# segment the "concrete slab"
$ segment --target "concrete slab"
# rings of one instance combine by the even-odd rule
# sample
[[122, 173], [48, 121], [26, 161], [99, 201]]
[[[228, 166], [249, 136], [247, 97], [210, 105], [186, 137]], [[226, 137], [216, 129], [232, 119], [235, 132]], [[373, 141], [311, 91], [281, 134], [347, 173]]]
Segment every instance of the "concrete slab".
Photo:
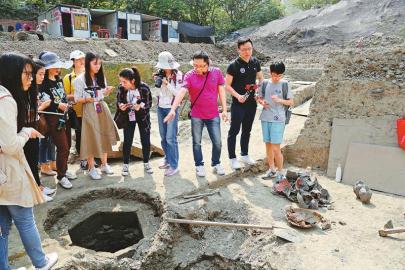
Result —
[[374, 117], [358, 119], [342, 119], [334, 118], [333, 123], [332, 134], [330, 147], [327, 174], [330, 178], [335, 176], [337, 165], [341, 164], [343, 171], [344, 168], [348, 150], [350, 143], [356, 142], [388, 146], [397, 146], [396, 129], [396, 116], [382, 116], [380, 117]]
[[310, 111], [310, 107], [312, 100], [312, 98], [304, 103], [292, 109], [292, 113], [296, 115], [304, 116], [308, 116]]
[[343, 176], [343, 183], [352, 185], [359, 180], [363, 181], [372, 189], [399, 195], [405, 196], [405, 151], [398, 147], [376, 145], [359, 143], [351, 143], [349, 149], [347, 156], [346, 164]]

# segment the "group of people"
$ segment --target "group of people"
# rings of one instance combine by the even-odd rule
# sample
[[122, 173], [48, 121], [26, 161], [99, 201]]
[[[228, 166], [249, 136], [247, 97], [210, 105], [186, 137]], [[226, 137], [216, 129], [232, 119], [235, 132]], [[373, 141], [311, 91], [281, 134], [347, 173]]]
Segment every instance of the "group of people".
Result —
[[[72, 142], [71, 129], [75, 130], [76, 143], [75, 147], [80, 159], [80, 166], [92, 180], [100, 180], [103, 174], [114, 174], [108, 163], [107, 154], [119, 140], [118, 129], [123, 129], [124, 138], [122, 176], [129, 175], [130, 154], [135, 131], [137, 125], [140, 134], [145, 172], [152, 174], [153, 170], [149, 162], [150, 148], [152, 93], [148, 85], [142, 81], [139, 70], [135, 67], [122, 69], [118, 75], [120, 83], [116, 92], [116, 114], [112, 115], [104, 98], [115, 90], [106, 81], [101, 57], [91, 52], [85, 53], [77, 50], [70, 53], [70, 61], [64, 62], [54, 52], [44, 51], [34, 59], [15, 53], [3, 53], [0, 58], [0, 176], [0, 269], [9, 269], [7, 250], [7, 239], [12, 220], [18, 229], [25, 248], [36, 269], [50, 269], [57, 261], [57, 253], [44, 255], [32, 211], [34, 205], [51, 200], [55, 189], [43, 186], [38, 174], [56, 175], [59, 185], [67, 190], [72, 188], [71, 180], [75, 179], [76, 175], [68, 172], [68, 159]], [[169, 177], [179, 173], [179, 150], [177, 138], [179, 115], [179, 106], [188, 92], [190, 101], [190, 113], [194, 162], [197, 176], [202, 177], [206, 175], [201, 145], [203, 129], [206, 126], [212, 145], [211, 165], [217, 175], [224, 175], [225, 171], [221, 164], [221, 121], [231, 121], [227, 139], [229, 160], [232, 168], [236, 170], [242, 167], [239, 161], [252, 166], [255, 162], [249, 155], [249, 141], [258, 103], [263, 107], [261, 121], [269, 168], [266, 177], [273, 177], [283, 169], [283, 159], [280, 148], [286, 121], [286, 108], [293, 105], [291, 90], [287, 82], [281, 79], [286, 67], [281, 61], [270, 65], [270, 80], [265, 80], [258, 60], [252, 56], [253, 44], [250, 39], [240, 38], [237, 44], [239, 56], [228, 66], [225, 78], [219, 68], [213, 67], [208, 55], [202, 51], [195, 52], [191, 62], [193, 69], [183, 75], [171, 52], [163, 52], [158, 56], [157, 72], [152, 75], [157, 89], [157, 111], [160, 137], [165, 156], [159, 168], [165, 170], [165, 176]], [[242, 130], [240, 142], [241, 156], [238, 161], [235, 151], [237, 134]], [[231, 116], [228, 120], [226, 92], [232, 94]], [[71, 72], [61, 79], [61, 70], [71, 68]], [[96, 165], [95, 158], [101, 159], [100, 169]], [[218, 97], [222, 110], [218, 105]]]

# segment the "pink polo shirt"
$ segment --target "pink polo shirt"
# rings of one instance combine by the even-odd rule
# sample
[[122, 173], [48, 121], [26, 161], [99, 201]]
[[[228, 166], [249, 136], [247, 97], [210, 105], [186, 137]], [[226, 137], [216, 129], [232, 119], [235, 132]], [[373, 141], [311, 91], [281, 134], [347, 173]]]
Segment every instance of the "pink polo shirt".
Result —
[[[191, 70], [185, 74], [183, 87], [188, 88], [191, 103], [194, 104], [191, 112], [192, 117], [203, 119], [212, 119], [219, 116], [218, 101], [218, 86], [224, 85], [225, 81], [220, 69], [215, 67], [210, 67], [209, 72], [205, 75], [201, 75], [197, 74], [195, 70]], [[195, 104], [194, 103], [201, 90], [203, 91]], [[208, 74], [204, 89], [202, 90], [207, 74]]]

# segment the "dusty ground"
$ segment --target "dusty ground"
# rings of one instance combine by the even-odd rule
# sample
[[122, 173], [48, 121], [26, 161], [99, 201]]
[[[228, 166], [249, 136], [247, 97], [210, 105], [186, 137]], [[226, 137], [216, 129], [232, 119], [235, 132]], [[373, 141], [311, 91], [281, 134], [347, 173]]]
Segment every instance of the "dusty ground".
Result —
[[[286, 227], [283, 208], [291, 203], [283, 198], [271, 193], [271, 181], [262, 180], [260, 176], [265, 166], [259, 166], [247, 173], [231, 174], [226, 154], [226, 132], [229, 127], [223, 122], [222, 127], [223, 147], [222, 160], [228, 174], [225, 178], [213, 175], [206, 163], [207, 178], [196, 178], [192, 161], [191, 137], [182, 135], [180, 153], [180, 174], [172, 178], [164, 178], [162, 171], [157, 169], [160, 159], [155, 157], [151, 162], [155, 170], [153, 175], [144, 174], [141, 161], [131, 163], [131, 177], [120, 177], [120, 161], [112, 162], [115, 175], [94, 182], [78, 171], [79, 178], [73, 182], [74, 188], [68, 192], [59, 188], [53, 202], [35, 207], [35, 213], [44, 248], [48, 252], [57, 251], [61, 257], [55, 269], [140, 269], [226, 269], [404, 269], [405, 234], [387, 238], [380, 238], [377, 232], [390, 218], [396, 226], [405, 225], [405, 198], [374, 192], [371, 205], [365, 206], [356, 200], [351, 187], [337, 183], [319, 173], [320, 183], [329, 190], [333, 198], [335, 210], [320, 210], [322, 214], [332, 221], [332, 230], [324, 231], [318, 228], [306, 231], [298, 230], [303, 240], [298, 243], [288, 243], [275, 237], [271, 231], [249, 230], [237, 230], [222, 228], [205, 228], [168, 225], [161, 217], [190, 218], [219, 221], [260, 224], [279, 224]], [[71, 245], [66, 229], [95, 209], [121, 211], [131, 209], [140, 212], [145, 238], [132, 248], [119, 253], [97, 253]], [[10, 257], [14, 258], [12, 267], [31, 266], [16, 232], [13, 228], [10, 238]], [[181, 195], [221, 184], [220, 195], [211, 196], [208, 200], [179, 205]], [[252, 133], [251, 154], [255, 159], [263, 158], [264, 154], [261, 141], [260, 124], [257, 120]], [[295, 116], [286, 131], [286, 142], [293, 144], [304, 124], [306, 117]], [[204, 154], [206, 162], [210, 157], [209, 142], [205, 133]], [[50, 177], [43, 179], [46, 185], [53, 186], [55, 181]], [[183, 134], [187, 134], [189, 122], [182, 122]], [[73, 164], [69, 170], [78, 170], [78, 166]], [[157, 137], [153, 136], [153, 142], [158, 144]], [[157, 131], [155, 116], [153, 129]]]

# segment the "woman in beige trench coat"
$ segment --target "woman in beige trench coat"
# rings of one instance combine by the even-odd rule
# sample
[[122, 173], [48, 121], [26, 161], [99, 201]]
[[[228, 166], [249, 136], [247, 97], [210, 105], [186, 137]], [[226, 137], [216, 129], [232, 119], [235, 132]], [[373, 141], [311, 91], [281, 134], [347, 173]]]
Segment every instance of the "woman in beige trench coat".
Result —
[[13, 53], [5, 53], [0, 56], [0, 269], [10, 270], [8, 259], [8, 239], [9, 231], [13, 221], [19, 233], [26, 252], [36, 269], [45, 270], [50, 269], [56, 262], [58, 257], [56, 253], [45, 254], [42, 248], [39, 234], [34, 220], [33, 209], [34, 205], [44, 202], [42, 194], [36, 183], [24, 154], [23, 147], [30, 138], [37, 138], [42, 136], [39, 132], [32, 128], [23, 127], [28, 112], [26, 103], [23, 97], [23, 92], [29, 89], [32, 79], [32, 62], [28, 57]]

